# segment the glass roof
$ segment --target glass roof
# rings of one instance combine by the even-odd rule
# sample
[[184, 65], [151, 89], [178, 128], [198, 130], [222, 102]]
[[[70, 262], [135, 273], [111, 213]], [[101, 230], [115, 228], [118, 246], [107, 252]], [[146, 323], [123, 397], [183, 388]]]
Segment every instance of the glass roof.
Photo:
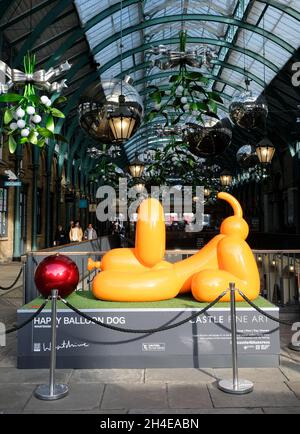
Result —
[[[224, 95], [224, 108], [222, 113], [225, 117], [230, 98], [244, 87], [246, 69], [251, 81], [251, 88], [260, 93], [275, 77], [299, 47], [300, 21], [300, 0], [205, 0], [201, 1], [187, 0], [123, 0], [122, 2], [113, 0], [74, 0], [94, 58], [100, 65], [101, 78], [106, 79], [114, 78], [126, 73], [130, 73], [139, 92], [146, 98], [147, 84], [168, 85], [168, 77], [157, 68], [149, 68], [149, 62], [155, 58], [153, 54], [149, 53], [150, 48], [162, 44], [173, 49], [178, 49], [178, 34], [180, 30], [187, 30], [189, 39], [186, 49], [195, 49], [204, 44], [216, 50], [217, 55], [211, 75], [211, 87]], [[129, 157], [134, 155], [137, 137], [125, 145]], [[122, 34], [123, 56], [122, 69], [120, 59]], [[139, 143], [143, 147], [143, 138]]]

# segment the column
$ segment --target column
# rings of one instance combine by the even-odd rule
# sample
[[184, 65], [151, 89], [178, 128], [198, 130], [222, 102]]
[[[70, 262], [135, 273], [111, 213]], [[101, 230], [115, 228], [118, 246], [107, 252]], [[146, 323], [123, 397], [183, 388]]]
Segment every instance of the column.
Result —
[[37, 248], [37, 205], [38, 207], [37, 200], [37, 183], [39, 164], [38, 165], [39, 159], [39, 150], [35, 145], [32, 150], [32, 157], [33, 161], [32, 170], [32, 216], [31, 239], [31, 250], [36, 252]]
[[62, 223], [61, 220], [61, 186], [62, 178], [60, 177], [58, 177], [56, 181], [56, 219], [57, 225], [61, 224]]
[[[15, 187], [14, 192], [14, 222], [13, 245], [13, 261], [20, 261], [22, 252], [21, 251], [21, 222], [20, 201], [21, 187]], [[19, 144], [15, 153], [15, 174], [19, 177], [20, 168], [20, 164], [23, 156], [22, 148]]]
[[51, 219], [53, 219], [53, 217], [51, 207], [51, 184], [52, 166], [52, 162], [53, 152], [52, 148], [48, 149], [47, 148], [46, 163], [46, 179], [45, 202], [45, 219], [46, 217], [45, 227], [46, 235], [45, 239], [46, 247], [51, 247], [52, 236], [51, 231]]

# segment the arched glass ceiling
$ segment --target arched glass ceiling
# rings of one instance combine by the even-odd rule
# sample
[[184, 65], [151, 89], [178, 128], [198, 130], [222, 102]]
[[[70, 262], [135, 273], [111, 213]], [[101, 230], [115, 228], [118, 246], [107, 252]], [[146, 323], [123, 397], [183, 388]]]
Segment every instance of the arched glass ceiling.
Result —
[[[211, 73], [211, 86], [225, 96], [225, 105], [228, 105], [230, 97], [244, 86], [243, 70], [245, 66], [253, 80], [252, 87], [259, 92], [263, 89], [265, 82], [270, 83], [299, 47], [298, 38], [300, 27], [300, 0], [122, 0], [122, 20], [124, 32], [124, 53], [123, 72], [130, 72], [137, 84], [138, 89], [146, 98], [148, 85], [151, 81], [163, 86], [167, 84], [166, 76], [154, 68], [149, 68], [149, 61], [153, 58], [148, 53], [150, 47], [163, 43], [174, 49], [178, 46], [178, 32], [182, 29], [188, 29], [188, 48], [194, 49], [203, 43], [215, 48], [219, 57]], [[65, 110], [69, 113], [75, 114], [78, 98], [88, 84], [99, 81], [99, 74], [95, 69], [91, 61], [90, 54], [101, 64], [99, 72], [103, 78], [120, 76], [120, 37], [121, 23], [120, 14], [121, 4], [120, 0], [2, 0], [1, 7], [0, 27], [13, 52], [14, 66], [19, 66], [24, 55], [29, 48], [36, 52], [39, 67], [48, 68], [68, 59], [74, 66], [68, 74], [69, 88], [65, 91], [70, 98]], [[272, 106], [279, 111], [286, 108], [285, 104], [295, 107], [295, 94], [291, 98], [288, 83], [280, 80], [271, 102]], [[133, 152], [130, 142], [126, 146], [129, 157]], [[281, 101], [284, 94], [285, 101]]]
[[[214, 0], [197, 2], [188, 0], [168, 1], [138, 1], [134, 2], [123, 0], [123, 16], [124, 44], [126, 51], [135, 50], [131, 57], [127, 57], [124, 62], [124, 68], [128, 69], [144, 61], [142, 47], [146, 43], [155, 45], [156, 41], [176, 37], [180, 29], [187, 29], [190, 37], [214, 38], [218, 41], [223, 40], [231, 43], [234, 39], [234, 44], [241, 49], [245, 47], [263, 56], [263, 48], [265, 44], [265, 57], [276, 64], [279, 68], [283, 66], [292, 53], [294, 49], [298, 48], [297, 37], [300, 27], [298, 20], [271, 5], [277, 2], [266, 2], [245, 0], [241, 1], [231, 0], [226, 2]], [[105, 66], [120, 54], [120, 33], [121, 26], [120, 9], [115, 12], [90, 28], [89, 21], [96, 15], [117, 2], [102, 0], [101, 2], [76, 0], [83, 23], [87, 29], [86, 33], [92, 50], [97, 61], [102, 65], [103, 77], [110, 77], [120, 73], [120, 61], [106, 70]], [[223, 48], [219, 55], [224, 59], [228, 53], [228, 48]], [[229, 62], [236, 64], [237, 59], [241, 63], [242, 53], [238, 59], [229, 57]], [[252, 67], [251, 60], [246, 59], [247, 66]], [[134, 78], [138, 79], [141, 74], [140, 69]], [[234, 19], [239, 21], [240, 27], [235, 25]], [[240, 31], [244, 25], [248, 27], [244, 32]], [[260, 65], [253, 65], [253, 69], [258, 69]], [[141, 51], [136, 52], [137, 47], [141, 47]], [[286, 5], [294, 3], [286, 1]], [[273, 78], [271, 74], [267, 79]]]
[[[152, 68], [150, 62], [155, 57], [148, 52], [151, 47], [163, 44], [173, 49], [178, 47], [178, 34], [180, 30], [188, 30], [188, 48], [195, 49], [204, 43], [217, 51], [217, 60], [210, 74], [212, 88], [224, 95], [224, 102], [227, 107], [231, 97], [244, 87], [244, 69], [252, 80], [251, 88], [260, 93], [269, 84], [299, 48], [298, 36], [300, 32], [300, 5], [298, 0], [205, 0], [200, 2], [192, 0], [122, 0], [122, 21], [121, 18], [120, 1], [108, 0], [76, 0], [75, 2], [92, 52], [96, 60], [100, 65], [101, 78], [119, 77], [128, 72], [134, 79], [139, 92], [147, 98], [147, 87], [149, 83], [161, 86], [167, 85], [168, 77], [157, 68]], [[128, 156], [131, 157], [139, 140], [138, 136], [126, 145]], [[123, 30], [123, 67], [121, 72], [120, 46], [121, 26]], [[112, 11], [99, 21], [105, 10]], [[274, 101], [273, 109], [279, 108]]]

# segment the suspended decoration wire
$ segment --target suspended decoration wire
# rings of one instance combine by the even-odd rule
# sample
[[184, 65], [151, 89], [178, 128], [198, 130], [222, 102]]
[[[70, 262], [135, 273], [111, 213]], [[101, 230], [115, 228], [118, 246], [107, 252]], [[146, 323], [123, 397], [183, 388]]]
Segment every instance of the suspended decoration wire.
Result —
[[[273, 159], [275, 152], [275, 148], [274, 146], [268, 137], [267, 126], [265, 119], [264, 131], [263, 129], [264, 138], [260, 141], [256, 147], [256, 153], [260, 163], [264, 166], [270, 165]], [[267, 38], [266, 40], [265, 27], [265, 13], [263, 16], [263, 58], [266, 59], [266, 49], [265, 49]], [[264, 96], [266, 93], [266, 89], [267, 85], [266, 78], [266, 66], [264, 61], [263, 75], [264, 73]]]
[[[207, 70], [212, 70], [214, 65], [213, 60], [217, 57], [216, 50], [206, 45], [201, 45], [197, 50], [187, 49], [187, 33], [184, 19], [185, 11], [184, 1], [182, 0], [181, 3], [181, 29], [179, 35], [179, 39], [183, 42], [183, 35], [185, 35], [185, 43], [180, 42], [179, 50], [171, 49], [164, 45], [155, 46], [148, 51], [148, 54], [154, 55], [159, 57], [151, 62], [151, 67], [156, 67], [162, 70], [174, 69], [183, 65], [195, 68], [203, 68]], [[171, 27], [170, 28], [170, 38], [172, 38]]]
[[120, 93], [118, 99], [118, 107], [113, 110], [112, 112], [108, 112], [109, 125], [114, 137], [115, 141], [120, 143], [129, 140], [133, 135], [139, 125], [141, 119], [138, 115], [135, 110], [131, 110], [130, 106], [127, 104], [126, 97], [123, 91], [123, 1], [121, 1], [120, 16], [120, 64], [121, 72]]
[[138, 92], [132, 85], [132, 79], [128, 76], [123, 77], [123, 3], [121, 0], [120, 17], [120, 79], [101, 80], [101, 83], [91, 85], [82, 96], [78, 107], [80, 124], [87, 134], [101, 144], [121, 144], [129, 139], [135, 134], [141, 123], [144, 115], [144, 111], [142, 99]]
[[234, 96], [229, 107], [230, 118], [234, 124], [249, 131], [253, 130], [264, 131], [267, 117], [268, 115], [268, 106], [264, 96], [259, 93], [254, 91], [250, 88], [251, 84], [250, 75], [246, 63], [246, 50], [245, 31], [243, 32], [244, 52], [244, 64], [245, 84], [246, 90]]

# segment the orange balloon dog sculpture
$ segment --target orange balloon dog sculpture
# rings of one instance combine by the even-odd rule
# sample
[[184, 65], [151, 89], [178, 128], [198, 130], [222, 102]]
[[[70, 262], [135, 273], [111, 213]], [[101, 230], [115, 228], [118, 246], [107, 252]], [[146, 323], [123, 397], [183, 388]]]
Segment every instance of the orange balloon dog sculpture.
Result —
[[[258, 298], [260, 286], [259, 272], [252, 251], [245, 241], [250, 230], [244, 218], [240, 203], [230, 194], [222, 192], [218, 194], [219, 198], [228, 202], [233, 207], [234, 215], [224, 220], [221, 226], [220, 234], [215, 237], [202, 249], [192, 257], [174, 264], [164, 261], [166, 237], [163, 208], [159, 201], [151, 198], [143, 201], [139, 207], [135, 248], [114, 249], [105, 254], [101, 262], [94, 262], [89, 258], [88, 269], [101, 268], [102, 272], [93, 279], [93, 293], [96, 298], [109, 301], [129, 302], [144, 301], [158, 301], [174, 298], [179, 294], [191, 291], [195, 299], [201, 302], [211, 302], [228, 287], [230, 282], [234, 282], [239, 289], [252, 300]], [[229, 293], [223, 297], [222, 301], [229, 301], [230, 297]], [[242, 301], [241, 297], [237, 292], [236, 301]]]

